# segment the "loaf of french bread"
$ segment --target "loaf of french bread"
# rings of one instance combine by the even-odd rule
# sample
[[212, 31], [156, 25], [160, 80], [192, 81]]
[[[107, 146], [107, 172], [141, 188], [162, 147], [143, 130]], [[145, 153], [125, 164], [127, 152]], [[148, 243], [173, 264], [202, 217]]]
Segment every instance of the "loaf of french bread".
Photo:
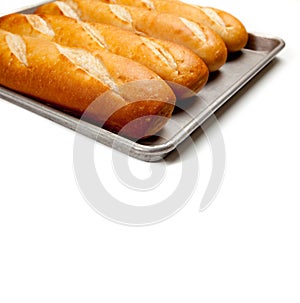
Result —
[[140, 8], [129, 6], [102, 3], [100, 0], [65, 0], [62, 2], [70, 6], [61, 5], [61, 1], [54, 7], [53, 3], [47, 4], [38, 8], [36, 13], [40, 14], [55, 11], [59, 14], [66, 14], [85, 21], [92, 22], [97, 22], [116, 26], [126, 30], [164, 40], [167, 40], [184, 46], [190, 49], [200, 57], [205, 63], [210, 71], [215, 71], [222, 67], [225, 63], [227, 58], [227, 49], [225, 44], [221, 37], [208, 27], [198, 24], [187, 19], [170, 14], [164, 13], [159, 13], [155, 11], [150, 11]]
[[214, 8], [189, 4], [178, 0], [98, 0], [106, 3], [126, 5], [138, 7], [150, 10], [154, 10], [160, 13], [167, 13], [182, 17], [199, 24], [207, 26], [219, 34], [226, 44], [228, 51], [232, 52], [237, 51], [244, 47], [246, 45], [248, 38], [248, 34], [243, 23], [235, 17], [227, 12]]
[[[156, 133], [164, 126], [174, 109], [175, 97], [169, 86], [157, 75], [144, 66], [126, 58], [113, 54], [105, 50], [93, 54], [83, 49], [66, 47], [43, 38], [39, 38], [17, 35], [0, 29], [0, 85], [1, 85], [37, 99], [81, 117], [82, 115], [91, 122], [99, 124], [114, 132], [119, 132], [123, 135], [132, 138], [140, 138], [150, 136]], [[43, 31], [51, 33], [51, 29], [45, 26]]]
[[[187, 91], [185, 87], [197, 93], [207, 82], [209, 73], [206, 65], [197, 55], [187, 48], [168, 41], [147, 37], [139, 36], [131, 32], [123, 30], [117, 27], [98, 23], [89, 23], [81, 21], [61, 15], [13, 14], [4, 17], [0, 18], [0, 28], [17, 34], [38, 37], [42, 37], [65, 46], [82, 48], [92, 52], [97, 51], [108, 50], [113, 53], [129, 58], [144, 65], [153, 71], [170, 84], [179, 98]], [[43, 10], [56, 5], [59, 10], [60, 8], [55, 2], [50, 5], [46, 5]]]

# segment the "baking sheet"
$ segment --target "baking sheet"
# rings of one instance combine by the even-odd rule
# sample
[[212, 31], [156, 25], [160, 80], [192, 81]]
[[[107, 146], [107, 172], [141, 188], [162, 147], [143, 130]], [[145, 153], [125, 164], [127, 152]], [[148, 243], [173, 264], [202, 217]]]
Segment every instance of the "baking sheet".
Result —
[[[269, 63], [270, 63], [285, 45], [284, 41], [280, 38], [268, 35], [256, 34], [250, 33], [248, 42], [245, 48], [241, 51], [230, 55], [228, 61], [219, 71], [212, 74], [206, 86], [194, 97], [184, 102], [180, 102], [171, 119], [160, 132], [156, 136], [143, 141], [135, 142], [84, 121], [32, 99], [0, 86], [0, 97], [10, 102], [80, 133], [95, 140], [136, 158], [146, 161], [159, 161], [171, 152], [202, 124], [218, 109], [236, 93]], [[19, 11], [23, 13], [31, 13], [39, 6], [35, 6]]]

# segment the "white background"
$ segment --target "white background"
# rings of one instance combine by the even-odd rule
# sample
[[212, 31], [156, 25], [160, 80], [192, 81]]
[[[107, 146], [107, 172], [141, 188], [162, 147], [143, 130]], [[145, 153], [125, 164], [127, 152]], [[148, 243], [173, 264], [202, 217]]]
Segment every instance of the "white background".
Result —
[[[224, 9], [239, 17], [250, 31], [275, 35], [285, 39], [286, 47], [278, 56], [276, 60], [218, 113], [226, 146], [226, 170], [222, 186], [212, 205], [205, 212], [199, 213], [198, 209], [210, 172], [210, 150], [204, 136], [200, 134], [195, 140], [201, 167], [198, 187], [186, 207], [173, 217], [159, 224], [146, 227], [129, 227], [116, 224], [99, 215], [86, 203], [77, 186], [73, 170], [73, 149], [74, 133], [47, 120], [1, 100], [0, 104], [0, 302], [106, 302], [190, 302], [300, 302], [300, 248], [299, 243], [300, 221], [300, 196], [299, 192], [300, 162], [299, 132], [300, 128], [299, 72], [300, 62], [299, 30], [300, 0], [277, 1], [231, 1], [211, 0], [200, 3]], [[100, 169], [102, 176], [109, 175], [111, 155], [110, 149], [97, 144], [96, 160], [106, 168]], [[0, 14], [35, 2], [32, 0], [0, 1]], [[130, 165], [136, 170], [147, 172], [147, 165], [133, 160]], [[167, 164], [174, 177], [180, 166], [176, 160]]]

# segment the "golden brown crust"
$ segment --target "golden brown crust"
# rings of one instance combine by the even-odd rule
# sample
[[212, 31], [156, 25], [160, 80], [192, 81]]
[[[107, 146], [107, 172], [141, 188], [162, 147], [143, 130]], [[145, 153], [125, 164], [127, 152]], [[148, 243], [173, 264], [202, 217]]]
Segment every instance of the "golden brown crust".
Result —
[[[80, 49], [74, 49], [66, 48], [42, 38], [36, 38], [16, 35], [0, 29], [0, 84], [9, 88], [72, 112], [79, 116], [83, 114], [94, 122], [99, 123], [106, 121], [106, 127], [114, 131], [119, 131], [125, 126], [123, 122], [128, 122], [142, 116], [139, 128], [127, 126], [124, 135], [134, 138], [152, 135], [161, 129], [166, 122], [165, 118], [170, 116], [174, 107], [175, 97], [170, 88], [157, 76], [146, 78], [136, 75], [134, 79], [127, 78], [122, 86], [113, 86], [110, 77], [110, 73], [104, 69], [100, 58]], [[148, 115], [155, 115], [155, 119], [160, 123], [150, 123], [147, 118]], [[126, 93], [126, 86], [130, 87], [130, 95]], [[148, 90], [141, 88], [145, 85], [144, 80], [147, 84]], [[127, 115], [130, 108], [131, 115]], [[130, 60], [120, 57], [128, 62]], [[154, 74], [149, 70], [149, 75]], [[116, 116], [110, 116], [116, 112]]]
[[50, 2], [43, 5], [42, 5], [36, 9], [35, 13], [38, 14], [47, 14], [56, 15], [67, 16], [74, 19], [80, 20], [80, 18], [77, 14], [72, 8], [70, 11], [70, 7], [63, 2], [59, 0], [59, 1]]
[[[113, 53], [129, 58], [144, 65], [153, 71], [165, 80], [172, 82], [197, 92], [206, 84], [208, 77], [208, 70], [205, 64], [198, 56], [188, 49], [171, 42], [148, 37], [142, 37], [130, 32], [113, 26], [97, 23], [87, 23], [59, 15], [31, 15], [13, 14], [0, 19], [0, 28], [13, 32], [17, 34], [36, 36], [41, 36], [66, 46], [84, 48], [90, 51], [101, 51], [106, 49]], [[53, 11], [54, 3], [50, 3], [50, 7], [49, 12]], [[135, 74], [137, 70], [128, 70], [129, 75], [131, 73]], [[45, 12], [49, 6], [45, 5], [42, 10]], [[124, 68], [128, 69], [127, 66], [119, 65], [120, 69]], [[121, 74], [126, 74], [121, 71]]]
[[168, 13], [183, 17], [192, 21], [209, 27], [221, 36], [230, 52], [238, 51], [246, 45], [248, 38], [248, 34], [243, 24], [234, 16], [226, 12], [216, 8], [193, 5], [176, 0], [147, 0], [143, 1], [139, 0], [101, 0], [102, 2], [109, 3], [115, 3], [139, 7], [150, 10], [155, 10], [161, 13]]
[[[169, 14], [164, 14], [130, 6], [125, 6], [102, 3], [98, 0], [65, 0], [63, 1], [71, 6], [82, 20], [92, 22], [98, 22], [112, 25], [135, 32], [139, 32], [156, 38], [170, 41], [184, 46], [190, 49], [203, 59], [210, 71], [214, 71], [218, 69], [226, 62], [227, 56], [227, 50], [224, 42], [219, 35], [209, 28], [205, 26], [197, 24], [186, 19]], [[43, 12], [40, 8], [37, 12]]]
[[242, 48], [246, 46], [248, 39], [248, 33], [244, 25], [236, 17], [232, 15], [227, 12], [214, 8], [209, 8], [201, 7], [201, 9], [210, 9], [214, 11], [221, 17], [225, 24], [226, 28], [225, 30], [221, 30], [223, 29], [215, 23], [208, 20], [206, 24], [214, 30], [219, 33], [227, 45], [228, 51], [233, 52], [241, 50]]
[[165, 80], [188, 88], [198, 93], [204, 86], [208, 79], [209, 72], [207, 67], [203, 60], [188, 48], [182, 46], [166, 40], [157, 39], [152, 37], [142, 37], [131, 32], [123, 30], [117, 27], [98, 23], [93, 23], [93, 25], [102, 35], [107, 43], [109, 51], [131, 59], [140, 63], [152, 70]]

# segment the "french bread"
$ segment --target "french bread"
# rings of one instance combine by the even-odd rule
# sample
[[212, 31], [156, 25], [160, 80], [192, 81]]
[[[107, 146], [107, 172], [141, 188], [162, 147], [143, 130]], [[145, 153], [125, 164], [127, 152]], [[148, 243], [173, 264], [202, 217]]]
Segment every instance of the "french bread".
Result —
[[46, 39], [17, 35], [0, 29], [0, 85], [4, 86], [71, 113], [79, 117], [84, 114], [85, 118], [114, 132], [122, 131], [122, 135], [132, 138], [140, 138], [153, 135], [163, 127], [172, 113], [175, 101], [175, 97], [171, 89], [160, 77], [145, 67], [129, 59], [106, 52], [105, 50], [101, 53], [93, 54], [82, 49], [65, 47]]
[[[97, 23], [87, 23], [62, 15], [12, 14], [4, 17], [0, 18], [0, 28], [21, 35], [26, 35], [45, 38], [65, 46], [82, 48], [92, 52], [106, 49], [113, 53], [129, 58], [144, 65], [153, 71], [170, 84], [175, 83], [173, 87], [176, 94], [180, 99], [186, 92], [185, 87], [197, 93], [206, 83], [208, 79], [208, 69], [203, 61], [195, 54], [191, 50], [168, 41], [147, 37], [142, 37], [130, 32], [113, 26]], [[57, 4], [51, 3], [52, 8]]]
[[[103, 3], [98, 0], [64, 0], [62, 1], [70, 6], [81, 20], [91, 22], [98, 22], [112, 25], [141, 34], [154, 37], [159, 39], [171, 41], [184, 46], [190, 49], [203, 59], [210, 71], [215, 71], [225, 64], [227, 57], [227, 50], [224, 42], [219, 35], [209, 28], [195, 23], [186, 19], [169, 14], [156, 12], [130, 6], [125, 6]], [[42, 6], [35, 12], [40, 14], [44, 12], [44, 6]], [[47, 13], [50, 11], [47, 8]]]
[[167, 13], [182, 17], [199, 24], [207, 26], [219, 34], [226, 44], [228, 51], [232, 52], [237, 51], [244, 47], [246, 45], [248, 38], [247, 32], [243, 24], [235, 17], [227, 12], [214, 8], [189, 4], [178, 0], [97, 0], [107, 3], [126, 5], [138, 7], [150, 10], [154, 10], [160, 13]]

